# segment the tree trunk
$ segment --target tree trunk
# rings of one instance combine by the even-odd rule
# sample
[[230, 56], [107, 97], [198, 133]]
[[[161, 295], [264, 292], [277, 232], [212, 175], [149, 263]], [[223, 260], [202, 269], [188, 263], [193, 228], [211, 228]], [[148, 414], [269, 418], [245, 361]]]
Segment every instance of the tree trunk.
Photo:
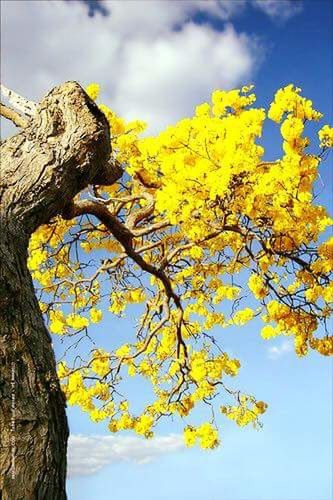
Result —
[[77, 83], [69, 82], [52, 90], [41, 102], [25, 130], [1, 144], [1, 230], [0, 253], [1, 262], [0, 289], [0, 498], [4, 500], [33, 499], [62, 500], [66, 498], [65, 482], [68, 429], [65, 411], [65, 402], [56, 373], [55, 360], [50, 337], [44, 323], [27, 266], [27, 250], [30, 235], [41, 225], [46, 223], [54, 216], [62, 213], [75, 195], [89, 184], [112, 184], [120, 175], [121, 171], [110, 163], [110, 142], [108, 126], [104, 116]]
[[32, 281], [26, 265], [27, 255], [27, 240], [22, 240], [11, 233], [2, 232], [1, 255], [3, 261], [1, 283], [4, 301], [0, 311], [1, 329], [0, 349], [1, 354], [0, 383], [1, 400], [0, 405], [1, 436], [0, 469], [2, 473], [1, 484], [4, 499], [65, 499], [66, 450], [68, 431], [64, 399], [56, 376], [55, 363], [50, 337], [45, 327], [34, 292]]

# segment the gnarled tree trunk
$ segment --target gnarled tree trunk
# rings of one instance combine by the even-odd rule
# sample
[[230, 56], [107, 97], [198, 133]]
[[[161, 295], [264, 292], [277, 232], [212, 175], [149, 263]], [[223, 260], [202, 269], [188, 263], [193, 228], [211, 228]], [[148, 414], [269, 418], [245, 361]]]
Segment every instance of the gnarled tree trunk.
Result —
[[56, 374], [55, 359], [49, 334], [44, 324], [27, 265], [27, 252], [29, 237], [39, 226], [46, 223], [54, 216], [61, 213], [76, 194], [90, 183], [111, 184], [119, 177], [121, 171], [110, 163], [110, 139], [106, 119], [77, 83], [69, 82], [52, 90], [42, 101], [25, 129], [1, 145], [1, 184], [0, 188], [1, 210], [0, 256], [1, 260], [0, 293], [0, 496], [3, 500], [34, 499], [61, 500], [66, 498], [65, 484], [68, 429], [65, 411], [65, 403]]

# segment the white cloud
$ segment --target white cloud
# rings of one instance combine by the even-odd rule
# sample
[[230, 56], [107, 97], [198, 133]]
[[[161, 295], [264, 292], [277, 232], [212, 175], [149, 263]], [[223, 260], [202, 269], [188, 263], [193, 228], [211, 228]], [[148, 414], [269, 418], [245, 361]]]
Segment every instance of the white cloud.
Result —
[[279, 358], [284, 355], [292, 351], [293, 351], [293, 346], [291, 341], [286, 339], [283, 343], [278, 346], [272, 346], [268, 348], [268, 356], [269, 358], [274, 360]]
[[[38, 100], [55, 85], [70, 79], [78, 80], [84, 85], [91, 81], [98, 81], [104, 90], [104, 100], [120, 114], [129, 119], [138, 118], [146, 120], [150, 126], [150, 131], [156, 131], [184, 116], [190, 114], [197, 103], [207, 99], [213, 88], [230, 88], [251, 82], [263, 57], [264, 49], [255, 36], [237, 32], [230, 23], [232, 19], [250, 5], [260, 9], [272, 18], [285, 19], [298, 12], [301, 4], [296, 0], [209, 0], [189, 0], [185, 1], [165, 0], [145, 0], [110, 1], [104, 2], [111, 14], [107, 16], [96, 14], [93, 18], [87, 17], [87, 7], [80, 1], [75, 2], [32, 0], [28, 2], [13, 0], [2, 3], [2, 78], [5, 84], [32, 99]], [[195, 24], [192, 19], [197, 12], [207, 14], [221, 21], [221, 30], [215, 30], [211, 24]]]
[[166, 125], [191, 112], [195, 104], [209, 98], [211, 91], [215, 88], [231, 88], [241, 83], [247, 83], [251, 80], [256, 61], [257, 45], [255, 41], [246, 35], [236, 33], [231, 25], [227, 25], [223, 32], [217, 32], [206, 26], [199, 26], [189, 22], [181, 31], [156, 38], [154, 42], [139, 40], [127, 43], [123, 53], [123, 63], [120, 73], [122, 84], [118, 86], [114, 101], [118, 109], [124, 110], [126, 118], [141, 117], [156, 128]]
[[302, 8], [302, 2], [299, 0], [253, 0], [253, 5], [262, 11], [274, 20], [285, 21], [297, 14], [301, 12]]
[[200, 11], [208, 13], [224, 21], [229, 19], [245, 5], [245, 1], [235, 2], [230, 0], [225, 2], [211, 1], [119, 1], [106, 3], [110, 10], [110, 16], [95, 15], [92, 19], [88, 17], [86, 8], [79, 2], [65, 2], [54, 0], [50, 2], [31, 0], [27, 2], [13, 0], [2, 4], [2, 77], [5, 84], [29, 98], [38, 100], [55, 85], [66, 80], [75, 79], [86, 85], [90, 81], [98, 81], [104, 90], [105, 101], [119, 113], [128, 118], [141, 118], [149, 121], [152, 130], [156, 130], [191, 112], [196, 103], [208, 98], [212, 88], [229, 88], [250, 82], [256, 69], [262, 58], [263, 50], [255, 37], [239, 33], [228, 23], [221, 32], [206, 24], [195, 24], [190, 20], [194, 13]]
[[161, 436], [147, 440], [143, 438], [135, 437], [113, 436], [97, 436], [71, 435], [69, 439], [68, 452], [68, 478], [89, 475], [96, 473], [104, 467], [111, 464], [126, 461], [142, 464], [148, 463], [161, 456], [172, 453], [178, 452], [185, 448], [181, 435], [171, 434], [167, 436]]
[[[302, 10], [302, 0], [185, 0], [145, 0], [126, 0], [126, 9], [122, 0], [101, 0], [100, 4], [101, 10], [104, 9], [111, 13], [114, 23], [122, 29], [128, 36], [132, 36], [133, 32], [145, 34], [159, 33], [164, 30], [169, 30], [176, 26], [189, 20], [193, 14], [198, 13], [207, 14], [223, 21], [225, 21], [237, 16], [244, 12], [246, 5], [253, 6], [260, 9], [271, 18], [284, 20], [288, 19]], [[95, 7], [97, 16], [99, 10]], [[146, 8], [141, 8], [144, 3]], [[76, 0], [83, 2], [85, 0]]]
[[106, 9], [107, 9], [113, 20], [113, 24], [126, 36], [135, 36], [139, 33], [149, 37], [153, 34], [170, 31], [175, 27], [186, 22], [196, 13], [208, 14], [222, 20], [228, 20], [242, 12], [248, 0], [188, 0], [184, 1], [180, 0], [127, 0], [124, 8], [124, 0], [108, 0], [100, 3]]

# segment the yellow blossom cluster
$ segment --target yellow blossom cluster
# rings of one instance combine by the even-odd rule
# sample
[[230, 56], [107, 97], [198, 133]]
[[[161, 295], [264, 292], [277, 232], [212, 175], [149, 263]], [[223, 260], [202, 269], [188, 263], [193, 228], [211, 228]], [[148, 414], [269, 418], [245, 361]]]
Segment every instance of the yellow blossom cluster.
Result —
[[267, 286], [266, 285], [262, 277], [262, 276], [252, 273], [248, 281], [248, 285], [249, 289], [253, 292], [253, 294], [257, 299], [261, 299], [267, 296], [268, 292]]
[[[30, 240], [28, 265], [38, 290], [40, 307], [46, 318], [51, 332], [63, 336], [63, 340], [93, 332], [93, 328], [110, 314], [122, 317], [132, 307], [137, 325], [136, 337], [126, 338], [113, 349], [97, 347], [81, 365], [70, 367], [63, 361], [58, 365], [58, 374], [68, 402], [80, 406], [95, 422], [107, 420], [110, 431], [131, 430], [150, 438], [160, 417], [175, 416], [187, 419], [199, 404], [213, 405], [220, 391], [229, 399], [221, 409], [222, 414], [240, 425], [259, 425], [258, 417], [266, 411], [267, 404], [228, 388], [228, 378], [238, 375], [240, 361], [229, 356], [221, 347], [223, 330], [230, 326], [244, 326], [260, 314], [264, 324], [260, 334], [265, 340], [280, 335], [292, 336], [297, 355], [305, 355], [311, 348], [324, 356], [333, 355], [333, 342], [327, 326], [332, 303], [333, 238], [324, 241], [322, 234], [333, 223], [325, 208], [316, 204], [313, 190], [320, 164], [333, 142], [332, 128], [325, 124], [319, 132], [321, 153], [308, 154], [307, 122], [320, 120], [321, 115], [296, 87], [289, 85], [277, 92], [268, 110], [254, 106], [256, 97], [251, 86], [229, 91], [215, 90], [210, 100], [196, 107], [193, 116], [183, 119], [153, 137], [141, 137], [145, 124], [140, 121], [127, 122], [104, 104], [98, 104], [109, 124], [113, 158], [124, 170], [123, 178], [111, 186], [93, 186], [77, 196], [82, 199], [89, 199], [110, 212], [111, 225], [87, 214], [69, 221], [57, 217], [52, 223], [37, 230]], [[131, 412], [122, 385], [128, 377], [140, 377], [152, 384], [153, 400], [138, 412]], [[187, 424], [184, 431], [185, 442], [190, 446], [197, 443], [204, 448], [213, 448], [218, 445], [217, 421], [211, 421], [197, 427]], [[280, 125], [283, 153], [280, 158], [267, 161], [261, 140], [264, 123], [267, 117]], [[99, 99], [99, 85], [91, 83], [86, 90], [91, 99]], [[243, 301], [250, 295], [258, 303], [245, 308]]]
[[267, 408], [267, 404], [262, 401], [256, 401], [251, 397], [242, 394], [239, 398], [239, 404], [231, 406], [222, 406], [221, 411], [225, 416], [231, 420], [233, 420], [240, 426], [245, 426], [252, 423], [254, 427], [258, 425], [258, 416], [264, 413]]
[[230, 359], [226, 353], [211, 359], [208, 358], [208, 354], [203, 350], [199, 351], [195, 351], [191, 354], [189, 362], [190, 370], [189, 375], [197, 382], [209, 379], [216, 380], [221, 379], [223, 372], [231, 376], [236, 376], [240, 367], [240, 362], [236, 359]]
[[327, 125], [325, 125], [318, 133], [319, 138], [321, 147], [329, 148], [333, 148], [333, 127], [331, 127]]
[[267, 305], [267, 314], [263, 315], [263, 320], [266, 322], [271, 322], [276, 323], [276, 326], [268, 325], [263, 328], [261, 332], [263, 338], [268, 339], [277, 335], [293, 335], [295, 339], [295, 351], [300, 356], [307, 354], [309, 346], [313, 348], [316, 344], [314, 341], [313, 335], [317, 328], [318, 324], [318, 320], [307, 312], [300, 310], [292, 310], [287, 305], [282, 304], [275, 300], [271, 300]]
[[239, 325], [243, 325], [247, 323], [251, 320], [252, 320], [255, 314], [255, 312], [250, 308], [246, 308], [244, 309], [236, 312], [230, 322], [232, 324]]
[[314, 109], [312, 101], [301, 96], [301, 89], [290, 84], [285, 87], [280, 89], [276, 92], [274, 100], [270, 107], [268, 115], [270, 119], [279, 123], [286, 114], [290, 114], [295, 117], [303, 121], [306, 120], [318, 120], [322, 118], [322, 114]]
[[211, 423], [206, 422], [198, 427], [188, 426], [184, 429], [184, 441], [187, 446], [193, 446], [198, 439], [201, 448], [206, 449], [212, 449], [219, 445], [218, 433], [217, 429], [213, 427]]

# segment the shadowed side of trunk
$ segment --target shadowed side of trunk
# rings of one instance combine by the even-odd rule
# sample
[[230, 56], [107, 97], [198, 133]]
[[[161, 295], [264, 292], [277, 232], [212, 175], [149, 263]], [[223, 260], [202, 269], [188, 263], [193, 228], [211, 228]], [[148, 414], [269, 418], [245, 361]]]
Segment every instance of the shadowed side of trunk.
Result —
[[44, 324], [27, 265], [27, 251], [30, 235], [41, 225], [46, 223], [57, 214], [61, 214], [76, 194], [90, 183], [111, 184], [121, 175], [120, 169], [110, 163], [110, 142], [108, 126], [104, 116], [76, 82], [69, 82], [52, 90], [41, 102], [35, 115], [24, 130], [1, 145], [1, 176], [0, 197], [1, 201], [0, 282], [0, 491], [4, 500], [55, 499], [65, 499], [66, 456], [68, 429], [65, 411], [65, 403], [56, 374], [55, 359], [49, 334]]
[[0, 349], [1, 356], [0, 377], [0, 395], [1, 442], [0, 455], [1, 484], [4, 499], [65, 499], [66, 453], [68, 430], [65, 409], [65, 401], [60, 389], [56, 374], [55, 363], [50, 337], [45, 327], [26, 264], [27, 256], [27, 241], [22, 241], [11, 233], [2, 234], [1, 247], [1, 289], [2, 301], [0, 315], [1, 326]]

